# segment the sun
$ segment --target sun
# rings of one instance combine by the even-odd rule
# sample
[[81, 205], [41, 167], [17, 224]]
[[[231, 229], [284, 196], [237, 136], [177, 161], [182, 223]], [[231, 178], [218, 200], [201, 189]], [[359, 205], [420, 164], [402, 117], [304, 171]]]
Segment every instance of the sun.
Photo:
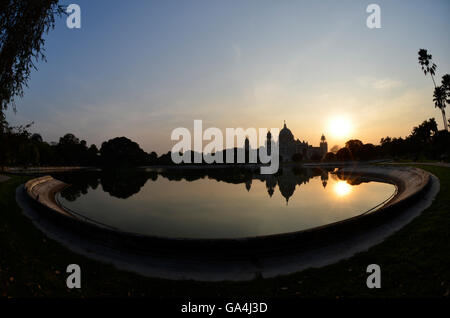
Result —
[[349, 137], [350, 133], [351, 133], [352, 127], [351, 123], [349, 119], [344, 117], [335, 117], [330, 120], [329, 127], [330, 132], [332, 136], [336, 138], [341, 139]]
[[345, 181], [339, 181], [335, 184], [334, 189], [335, 193], [340, 197], [342, 197], [348, 195], [351, 191], [351, 185], [350, 185]]

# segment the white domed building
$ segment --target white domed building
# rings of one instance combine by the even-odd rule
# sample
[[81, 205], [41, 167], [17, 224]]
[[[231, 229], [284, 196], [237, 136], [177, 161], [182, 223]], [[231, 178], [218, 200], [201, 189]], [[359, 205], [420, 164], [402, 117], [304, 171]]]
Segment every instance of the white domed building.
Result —
[[293, 161], [293, 157], [295, 154], [299, 154], [303, 160], [320, 159], [324, 157], [327, 152], [328, 148], [325, 136], [322, 134], [320, 145], [319, 147], [314, 147], [308, 144], [308, 142], [302, 141], [295, 139], [291, 131], [287, 127], [284, 121], [284, 125], [279, 134], [278, 143], [280, 159], [280, 162], [286, 162]]

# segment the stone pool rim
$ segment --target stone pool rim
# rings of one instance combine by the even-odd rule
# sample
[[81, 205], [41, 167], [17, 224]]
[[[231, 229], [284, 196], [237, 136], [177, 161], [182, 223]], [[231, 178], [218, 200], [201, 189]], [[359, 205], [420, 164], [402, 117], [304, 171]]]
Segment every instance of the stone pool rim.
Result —
[[[293, 232], [238, 238], [178, 238], [154, 236], [131, 233], [106, 227], [78, 217], [57, 203], [54, 196], [68, 185], [49, 176], [32, 179], [25, 184], [24, 189], [29, 198], [33, 200], [42, 217], [47, 217], [56, 221], [61, 230], [67, 230], [115, 249], [124, 249], [141, 253], [169, 253], [176, 252], [182, 254], [215, 254], [220, 257], [248, 255], [249, 251], [254, 255], [274, 254], [291, 250], [300, 250], [330, 244], [337, 240], [344, 239], [382, 224], [394, 215], [400, 213], [414, 203], [429, 186], [431, 182], [430, 174], [423, 170], [411, 167], [390, 167], [361, 165], [341, 168], [336, 173], [344, 177], [350, 176], [359, 178], [363, 181], [379, 181], [395, 185], [397, 192], [376, 209], [343, 220], [312, 228]], [[33, 191], [38, 184], [43, 191], [38, 193]]]

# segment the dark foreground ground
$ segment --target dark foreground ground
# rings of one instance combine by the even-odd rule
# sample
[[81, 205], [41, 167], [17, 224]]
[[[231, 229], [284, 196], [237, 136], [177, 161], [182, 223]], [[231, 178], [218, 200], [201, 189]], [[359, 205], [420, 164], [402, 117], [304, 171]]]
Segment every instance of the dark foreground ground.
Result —
[[[25, 177], [14, 176], [0, 184], [0, 294], [2, 298], [43, 296], [58, 297], [129, 296], [180, 297], [237, 297], [248, 296], [271, 297], [330, 297], [335, 298], [360, 297], [449, 297], [450, 291], [450, 168], [434, 166], [416, 165], [434, 174], [440, 179], [441, 189], [433, 204], [419, 217], [382, 243], [347, 260], [318, 269], [311, 269], [286, 276], [269, 279], [260, 278], [249, 282], [238, 283], [234, 282], [206, 283], [191, 281], [175, 281], [147, 278], [135, 274], [117, 270], [112, 266], [88, 259], [73, 253], [59, 244], [45, 237], [21, 212], [15, 201], [15, 188], [29, 179]], [[74, 263], [80, 265], [82, 272], [82, 288], [71, 290], [66, 287], [66, 266]], [[381, 266], [382, 289], [368, 289], [366, 285], [366, 266], [374, 263]]]

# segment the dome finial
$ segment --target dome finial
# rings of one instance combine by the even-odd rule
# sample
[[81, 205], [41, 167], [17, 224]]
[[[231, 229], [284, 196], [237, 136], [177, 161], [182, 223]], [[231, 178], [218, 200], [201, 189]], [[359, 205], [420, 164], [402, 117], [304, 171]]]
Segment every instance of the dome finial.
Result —
[[286, 121], [284, 119], [284, 128], [286, 128]]

